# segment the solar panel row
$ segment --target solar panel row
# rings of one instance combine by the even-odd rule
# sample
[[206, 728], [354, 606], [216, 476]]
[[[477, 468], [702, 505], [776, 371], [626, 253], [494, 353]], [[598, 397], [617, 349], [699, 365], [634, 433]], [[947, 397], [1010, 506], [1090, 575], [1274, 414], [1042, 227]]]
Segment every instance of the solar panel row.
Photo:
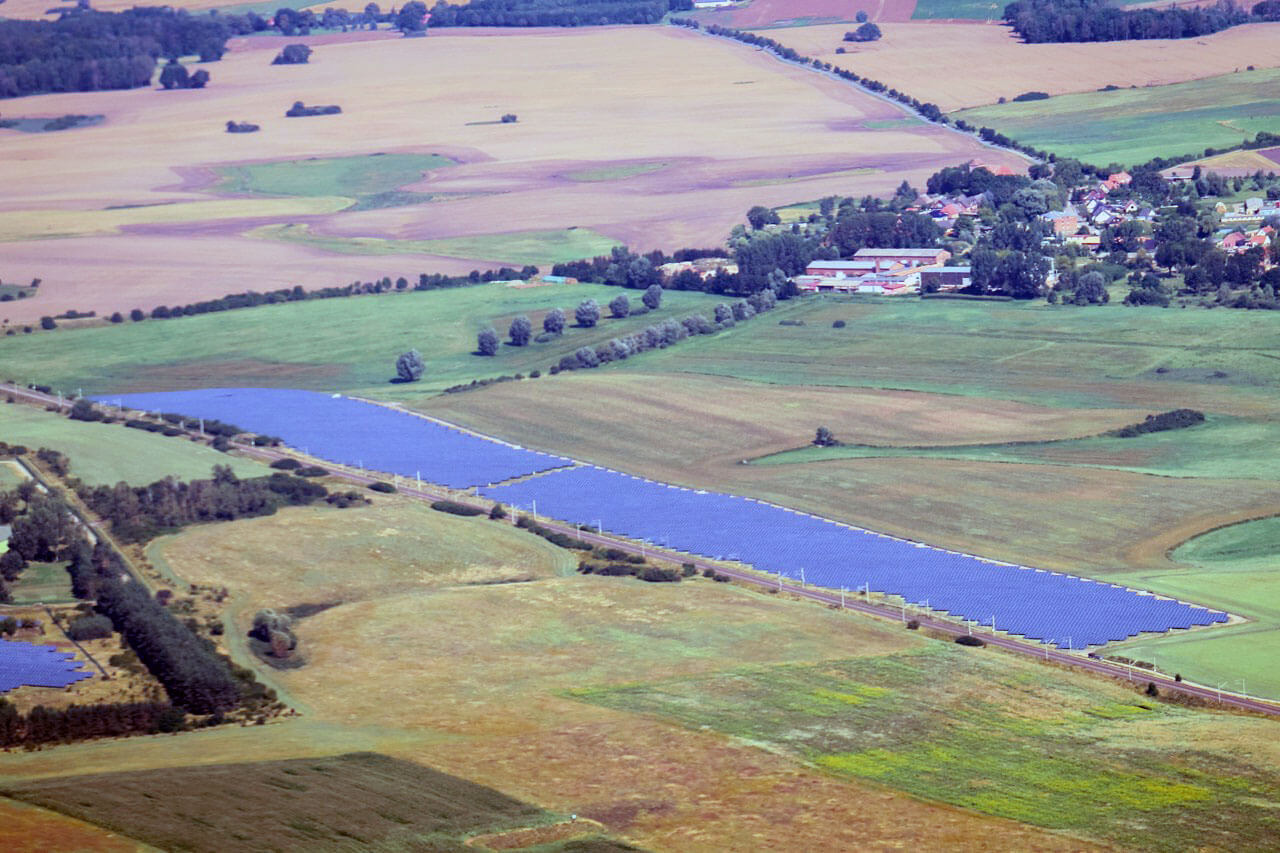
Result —
[[[844, 587], [898, 595], [906, 601], [1062, 647], [1081, 648], [1124, 639], [1135, 635], [1227, 621], [1226, 614], [1105, 583], [1053, 572], [1005, 564], [901, 540], [743, 497], [685, 489], [595, 467], [564, 468], [572, 461], [480, 437], [400, 411], [334, 395], [281, 389], [211, 389], [108, 397], [104, 400], [143, 410], [170, 411], [231, 422], [253, 431], [275, 435], [317, 457], [413, 477], [457, 488], [485, 485], [482, 494], [526, 510], [536, 502], [542, 514], [576, 523], [598, 525], [614, 533], [705, 557], [740, 560], [757, 568], [834, 589]], [[491, 485], [536, 473], [541, 476], [505, 486]]]
[[275, 389], [207, 389], [190, 391], [129, 394], [96, 398], [101, 402], [144, 411], [176, 412], [195, 418], [218, 419], [260, 434], [274, 435], [318, 458], [412, 478], [420, 475], [426, 481], [460, 489], [503, 481], [570, 464], [569, 459], [524, 449], [430, 421], [413, 414], [342, 397], [310, 391]]
[[0, 694], [21, 686], [64, 687], [77, 681], [92, 677], [90, 672], [80, 671], [81, 664], [73, 653], [63, 652], [52, 646], [34, 644], [21, 641], [0, 641]]
[[550, 473], [516, 484], [480, 490], [486, 496], [528, 511], [536, 500], [540, 514], [592, 526], [635, 539], [710, 558], [737, 559], [756, 568], [830, 588], [862, 589], [902, 596], [904, 600], [1012, 633], [1074, 649], [1125, 639], [1138, 634], [1226, 621], [1228, 615], [1118, 586], [1059, 573], [1009, 565], [904, 541], [747, 498], [682, 489], [595, 467], [583, 467]]

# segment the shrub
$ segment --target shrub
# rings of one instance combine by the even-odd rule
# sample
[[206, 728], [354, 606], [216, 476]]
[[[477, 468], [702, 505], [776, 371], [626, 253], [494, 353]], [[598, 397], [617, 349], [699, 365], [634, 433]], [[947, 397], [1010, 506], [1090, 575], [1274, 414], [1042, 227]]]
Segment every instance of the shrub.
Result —
[[487, 356], [494, 356], [498, 352], [499, 340], [496, 330], [491, 327], [482, 330], [478, 333], [477, 340], [477, 352], [482, 355]]
[[682, 564], [681, 571], [684, 578], [693, 577], [697, 575], [697, 570], [695, 564], [686, 562]]
[[489, 512], [488, 517], [493, 520], [499, 520], [507, 518], [508, 514], [504, 507], [499, 503], [495, 503]]
[[837, 320], [833, 322], [832, 327], [838, 329], [846, 327], [846, 321], [842, 320]]
[[336, 105], [320, 105], [308, 107], [302, 101], [297, 101], [285, 112], [286, 117], [304, 117], [337, 114], [342, 112], [341, 107]]
[[398, 491], [396, 487], [389, 483], [379, 481], [369, 484], [368, 488], [373, 491], [390, 494]]
[[986, 645], [985, 641], [977, 637], [970, 635], [962, 635], [955, 638], [955, 643], [961, 645], [973, 647], [981, 647]]
[[328, 475], [329, 471], [323, 467], [317, 466], [308, 466], [298, 468], [295, 473], [300, 477], [319, 477]]
[[435, 510], [451, 514], [462, 516], [475, 516], [487, 514], [485, 510], [445, 499], [433, 502], [430, 506]]
[[102, 413], [98, 411], [91, 401], [85, 398], [79, 398], [72, 406], [68, 415], [70, 419], [85, 421], [100, 421], [103, 417]]
[[501, 116], [501, 123], [516, 123], [518, 119], [517, 115], [512, 113], [508, 113]]
[[1040, 91], [1028, 91], [1013, 97], [1011, 101], [1018, 102], [1034, 101], [1047, 99], [1051, 96], [1048, 93]]
[[226, 133], [250, 133], [260, 131], [260, 126], [249, 122], [238, 122], [231, 120], [226, 122]]
[[273, 461], [270, 465], [271, 468], [284, 471], [297, 469], [302, 466], [297, 460], [290, 458], [284, 458]]
[[626, 294], [620, 294], [609, 302], [608, 306], [613, 317], [619, 319], [627, 317], [630, 313], [630, 300]]
[[1159, 697], [1159, 691], [1154, 682], [1149, 682], [1147, 686], [1145, 691], [1146, 695], [1153, 697]]
[[309, 47], [304, 44], [292, 44], [284, 47], [271, 63], [273, 65], [296, 64], [306, 64], [312, 51]]
[[49, 316], [42, 316], [40, 319], [40, 327], [44, 330], [52, 330], [57, 328], [57, 324], [53, 318]]
[[906, 628], [910, 630], [917, 630], [919, 627], [919, 621], [915, 619], [910, 619], [906, 624]]
[[113, 630], [111, 620], [106, 616], [99, 614], [81, 616], [71, 621], [67, 633], [73, 640], [82, 641], [96, 639], [103, 639], [111, 636]]
[[672, 569], [666, 569], [650, 566], [639, 570], [636, 576], [641, 580], [653, 583], [680, 582], [682, 578], [680, 571]]
[[1201, 424], [1205, 421], [1204, 413], [1197, 410], [1182, 408], [1154, 415], [1148, 415], [1143, 422], [1110, 431], [1107, 435], [1124, 438], [1135, 437], [1143, 434], [1187, 428]]

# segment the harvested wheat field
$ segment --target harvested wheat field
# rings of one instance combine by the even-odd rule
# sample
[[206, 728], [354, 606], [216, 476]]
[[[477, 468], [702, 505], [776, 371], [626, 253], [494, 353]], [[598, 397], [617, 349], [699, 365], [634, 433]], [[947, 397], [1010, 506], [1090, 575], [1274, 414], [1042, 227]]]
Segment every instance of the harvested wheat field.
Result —
[[[786, 28], [768, 33], [771, 37], [805, 55], [823, 59], [938, 105], [944, 112], [993, 103], [1031, 90], [1057, 94], [1093, 91], [1110, 85], [1118, 87], [1163, 85], [1230, 73], [1250, 65], [1263, 69], [1280, 65], [1280, 54], [1274, 48], [1280, 37], [1280, 23], [1249, 24], [1200, 38], [1099, 43], [1023, 44], [1007, 27], [992, 23], [911, 22], [882, 24], [883, 39], [858, 45], [841, 41], [849, 26], [838, 25]], [[845, 48], [846, 54], [836, 55], [836, 48]]]
[[[2, 17], [14, 19], [40, 19], [49, 20], [56, 19], [61, 10], [74, 10], [76, 6], [75, 2], [61, 3], [56, 0], [6, 0], [0, 13]], [[226, 8], [229, 4], [220, 0], [174, 0], [164, 4], [177, 9], [184, 9], [194, 12], [203, 11], [215, 8]], [[131, 0], [97, 0], [91, 4], [94, 10], [112, 12], [122, 11], [144, 4]]]
[[1233, 151], [1191, 162], [1163, 171], [1167, 175], [1189, 176], [1197, 166], [1206, 172], [1213, 171], [1226, 177], [1249, 176], [1258, 172], [1269, 173], [1280, 171], [1280, 146], [1265, 149]]
[[[6, 101], [6, 115], [104, 114], [101, 125], [47, 134], [0, 133], [0, 209], [7, 218], [4, 279], [43, 278], [40, 299], [12, 307], [14, 321], [67, 310], [118, 309], [135, 289], [148, 295], [144, 306], [213, 297], [245, 287], [326, 286], [375, 277], [556, 260], [566, 245], [602, 246], [616, 240], [643, 249], [720, 243], [749, 206], [893, 190], [904, 178], [918, 184], [939, 167], [981, 156], [1019, 166], [1023, 161], [936, 126], [883, 122], [902, 118], [901, 110], [845, 84], [783, 63], [745, 46], [670, 27], [435, 32], [427, 39], [403, 40], [376, 33], [313, 37], [317, 50], [306, 66], [270, 66], [285, 38], [236, 39], [205, 90], [112, 92], [38, 96]], [[357, 182], [318, 181], [314, 194], [275, 198], [249, 184], [228, 185], [220, 166], [325, 158], [364, 158], [382, 153], [438, 155], [417, 179], [392, 187], [363, 173]], [[284, 110], [296, 101], [343, 106], [342, 115], [285, 119]], [[308, 242], [281, 242], [262, 226], [304, 224]], [[375, 261], [340, 251], [371, 238], [384, 240]], [[222, 124], [230, 118], [262, 125], [258, 133], [227, 135]], [[507, 253], [502, 235], [520, 231], [521, 248]], [[234, 204], [195, 204], [230, 193]], [[540, 235], [546, 246], [529, 245], [529, 235]], [[566, 240], [580, 230], [589, 240]]]

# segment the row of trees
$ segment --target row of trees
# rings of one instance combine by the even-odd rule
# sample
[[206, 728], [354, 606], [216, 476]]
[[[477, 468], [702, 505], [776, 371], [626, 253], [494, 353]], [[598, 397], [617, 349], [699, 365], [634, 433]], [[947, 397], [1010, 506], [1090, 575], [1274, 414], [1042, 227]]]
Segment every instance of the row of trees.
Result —
[[413, 284], [404, 276], [394, 279], [387, 277], [371, 282], [353, 282], [344, 286], [333, 286], [308, 290], [300, 285], [266, 292], [250, 291], [225, 295], [219, 298], [181, 305], [157, 306], [148, 312], [136, 307], [126, 314], [117, 311], [110, 316], [111, 323], [122, 323], [126, 318], [136, 323], [148, 319], [166, 319], [313, 299], [326, 299], [409, 291], [417, 292], [452, 288], [537, 275], [537, 267], [527, 266], [518, 271], [508, 267], [482, 272], [475, 270], [465, 276], [421, 273]]
[[278, 471], [269, 476], [240, 480], [229, 466], [214, 466], [212, 479], [182, 482], [170, 477], [138, 488], [122, 483], [112, 486], [82, 487], [77, 494], [96, 514], [110, 522], [113, 534], [124, 542], [142, 542], [192, 523], [223, 521], [274, 514], [279, 507], [287, 505], [304, 505], [326, 498], [329, 493], [322, 485]]
[[83, 706], [73, 705], [63, 709], [52, 709], [38, 705], [25, 715], [6, 700], [0, 697], [0, 748], [28, 747], [101, 738], [180, 731], [185, 725], [185, 713], [169, 704], [158, 702], [106, 703]]
[[193, 15], [166, 7], [134, 8], [123, 12], [68, 11], [55, 21], [0, 20], [0, 97], [14, 97], [49, 92], [89, 91], [134, 88], [150, 85], [157, 59], [196, 55], [203, 61], [215, 61], [223, 57], [228, 37], [267, 28], [264, 20], [258, 15]]
[[227, 661], [217, 654], [213, 644], [198, 636], [148, 593], [145, 585], [132, 579], [118, 553], [101, 541], [94, 549], [83, 541], [77, 548], [68, 567], [77, 596], [90, 591], [95, 598], [98, 611], [107, 616], [140, 660], [161, 683], [174, 704], [191, 712], [204, 714], [230, 710], [240, 703], [241, 691]]
[[513, 27], [554, 26], [567, 27], [618, 24], [652, 24], [660, 22], [668, 12], [692, 9], [692, 0], [472, 0], [464, 5], [451, 5], [440, 0], [431, 10], [430, 25], [435, 26], [498, 26]]
[[1181, 7], [1129, 10], [1118, 8], [1105, 0], [1016, 0], [1005, 7], [1003, 18], [1027, 43], [1066, 42], [1087, 42], [1144, 39], [1188, 38], [1217, 32], [1250, 21], [1252, 16], [1228, 0], [1222, 0], [1211, 6]]
[[715, 321], [708, 320], [704, 315], [692, 315], [678, 321], [672, 318], [625, 337], [615, 338], [594, 348], [584, 346], [561, 359], [551, 372], [555, 373], [567, 370], [594, 368], [615, 361], [623, 360], [650, 350], [669, 347], [691, 336], [713, 334], [775, 307], [777, 301], [772, 290], [764, 289], [748, 298], [732, 304], [719, 303], [714, 310]]

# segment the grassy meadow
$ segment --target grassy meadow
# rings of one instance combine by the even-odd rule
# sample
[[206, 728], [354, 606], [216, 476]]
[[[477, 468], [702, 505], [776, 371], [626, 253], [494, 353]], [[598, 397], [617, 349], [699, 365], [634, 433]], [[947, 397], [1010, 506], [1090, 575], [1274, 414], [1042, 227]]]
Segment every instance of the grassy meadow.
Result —
[[1046, 100], [995, 105], [953, 113], [951, 117], [963, 119], [976, 126], [992, 127], [1022, 143], [1096, 165], [1142, 163], [1156, 156], [1168, 157], [1199, 153], [1209, 147], [1224, 148], [1252, 138], [1260, 131], [1275, 131], [1280, 109], [1273, 95], [1280, 78], [1280, 69], [1259, 69], [1164, 86], [1056, 96]]
[[[662, 716], [695, 730], [708, 727], [745, 741], [762, 744], [833, 773], [884, 785], [919, 796], [1128, 849], [1177, 851], [1200, 847], [1262, 849], [1274, 835], [1277, 819], [1270, 805], [1280, 794], [1280, 779], [1264, 748], [1243, 760], [1238, 751], [1245, 729], [1261, 730], [1269, 721], [1242, 721], [1233, 737], [1211, 716], [1150, 701], [1133, 688], [1098, 681], [990, 652], [937, 643], [916, 652], [799, 666], [741, 667], [714, 675], [572, 691], [574, 698], [629, 712]], [[1170, 751], [1171, 741], [1196, 744], [1195, 751]]]
[[999, 21], [1003, 13], [1003, 4], [989, 0], [917, 0], [911, 20], [944, 20], [949, 19], [987, 21]]
[[541, 265], [545, 267], [557, 263], [607, 254], [618, 241], [586, 229], [520, 232], [427, 240], [410, 240], [367, 237], [328, 236], [314, 233], [306, 224], [283, 224], [258, 227], [246, 233], [249, 237], [297, 244], [340, 254], [373, 255], [399, 255], [417, 253], [464, 258], [483, 258], [510, 266]]
[[0, 441], [24, 445], [33, 450], [46, 446], [64, 453], [70, 459], [72, 475], [91, 485], [112, 485], [121, 481], [143, 485], [171, 475], [184, 479], [208, 477], [214, 465], [229, 465], [240, 476], [262, 476], [269, 470], [258, 462], [227, 455], [181, 437], [169, 437], [128, 428], [120, 424], [85, 423], [23, 405], [0, 405]]
[[416, 204], [432, 201], [432, 194], [399, 190], [403, 186], [420, 180], [427, 171], [456, 165], [456, 161], [438, 154], [382, 153], [370, 155], [264, 162], [216, 167], [220, 180], [210, 191], [221, 194], [244, 194], [268, 196], [351, 197], [354, 209], [373, 209], [404, 204]]
[[[659, 311], [622, 320], [608, 319], [607, 302], [624, 292], [638, 305], [640, 293], [592, 284], [516, 288], [493, 284], [446, 290], [320, 300], [189, 317], [0, 339], [0, 373], [22, 378], [31, 374], [43, 383], [66, 389], [83, 388], [86, 394], [105, 394], [115, 391], [258, 385], [355, 392], [392, 399], [419, 396], [474, 379], [546, 369], [567, 354], [668, 318], [710, 312], [718, 299], [694, 292], [668, 292]], [[572, 325], [574, 306], [588, 297], [602, 305], [602, 320], [593, 330], [568, 326], [562, 338], [521, 348], [503, 345], [495, 357], [474, 356], [477, 332], [491, 323], [504, 339], [511, 318], [527, 313], [539, 332], [543, 315], [554, 306], [564, 308]], [[426, 366], [423, 381], [410, 385], [389, 385], [397, 355], [414, 347], [422, 352]]]

